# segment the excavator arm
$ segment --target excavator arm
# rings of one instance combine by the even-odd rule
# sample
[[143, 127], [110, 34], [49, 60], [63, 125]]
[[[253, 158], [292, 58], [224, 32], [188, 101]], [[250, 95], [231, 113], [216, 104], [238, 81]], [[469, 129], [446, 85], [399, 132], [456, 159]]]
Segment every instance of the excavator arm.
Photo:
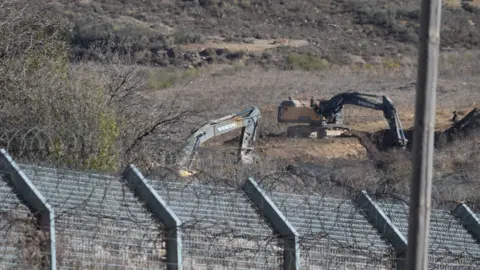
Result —
[[[364, 94], [356, 92], [347, 92], [345, 93], [341, 93], [336, 95], [329, 100], [325, 101], [321, 101], [318, 105], [311, 101], [311, 106], [314, 107], [317, 114], [322, 115], [327, 119], [327, 123], [338, 123], [338, 119], [345, 104], [349, 104], [383, 111], [384, 116], [386, 119], [390, 128], [395, 134], [396, 144], [405, 147], [408, 141], [404, 133], [402, 125], [393, 103], [388, 97], [369, 94]], [[381, 103], [370, 100], [364, 97], [382, 98], [382, 102]]]
[[250, 143], [255, 141], [258, 122], [261, 116], [260, 110], [256, 107], [252, 107], [243, 111], [210, 121], [199, 128], [194, 129], [179, 152], [176, 155], [177, 159], [176, 166], [180, 176], [188, 176], [193, 174], [190, 167], [197, 153], [198, 148], [206, 141], [212, 138], [232, 131], [237, 129], [242, 128], [242, 132], [240, 141], [239, 156], [240, 161], [244, 163], [251, 163], [251, 152]]

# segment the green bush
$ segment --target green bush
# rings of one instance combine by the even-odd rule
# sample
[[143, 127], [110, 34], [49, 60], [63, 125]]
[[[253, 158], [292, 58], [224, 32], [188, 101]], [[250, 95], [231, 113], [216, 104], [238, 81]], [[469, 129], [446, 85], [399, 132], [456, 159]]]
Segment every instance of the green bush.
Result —
[[[117, 170], [120, 149], [116, 148], [120, 131], [116, 109], [109, 101], [110, 97], [106, 83], [101, 77], [101, 72], [95, 72], [89, 65], [72, 67], [68, 60], [69, 52], [69, 41], [64, 38], [68, 28], [64, 22], [56, 20], [51, 14], [42, 14], [41, 1], [13, 0], [9, 4], [0, 4], [0, 24], [6, 26], [1, 29], [0, 54], [0, 83], [2, 94], [0, 105], [3, 111], [0, 117], [0, 134], [5, 135], [9, 138], [8, 144], [0, 140], [0, 145], [16, 157], [29, 159], [33, 162], [53, 162], [57, 165], [68, 165], [78, 168], [89, 167], [97, 170], [108, 171]], [[21, 31], [26, 35], [17, 35]]]
[[292, 70], [296, 70], [298, 69], [310, 71], [318, 70], [322, 70], [326, 68], [328, 68], [329, 64], [327, 60], [317, 57], [311, 54], [304, 54], [292, 53], [287, 56], [286, 61], [286, 68]]
[[119, 152], [116, 147], [116, 143], [118, 138], [120, 134], [120, 129], [115, 115], [109, 115], [103, 111], [99, 111], [98, 127], [99, 133], [98, 142], [98, 151], [90, 155], [85, 161], [85, 165], [88, 169], [92, 169], [96, 171], [105, 172], [114, 172], [118, 169], [119, 161]]
[[193, 33], [193, 32], [189, 30], [181, 29], [174, 34], [174, 43], [177, 44], [188, 44], [203, 43], [206, 39], [201, 35], [197, 33]]
[[401, 64], [399, 60], [398, 59], [390, 58], [385, 58], [383, 62], [383, 65], [387, 68], [393, 69], [402, 67], [401, 66]]
[[241, 7], [243, 8], [247, 8], [251, 6], [251, 1], [249, 0], [235, 0], [235, 4], [236, 4]]
[[167, 68], [152, 68], [147, 70], [148, 74], [148, 88], [151, 90], [158, 90], [168, 88], [173, 86], [177, 83], [194, 78], [201, 73], [200, 69], [194, 68], [183, 70], [171, 67]]

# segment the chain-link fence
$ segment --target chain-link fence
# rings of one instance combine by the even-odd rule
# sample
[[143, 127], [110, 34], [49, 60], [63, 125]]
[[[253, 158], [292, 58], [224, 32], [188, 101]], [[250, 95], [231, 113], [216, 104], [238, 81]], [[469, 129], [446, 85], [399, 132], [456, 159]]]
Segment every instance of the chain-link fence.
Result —
[[[431, 209], [429, 240], [429, 269], [476, 269], [480, 268], [480, 250], [479, 239], [475, 239], [475, 233], [471, 234], [467, 231], [469, 224], [462, 224], [461, 220], [455, 217], [453, 212], [442, 209]], [[409, 208], [407, 204], [404, 200], [383, 199], [378, 199], [376, 202], [402, 234], [407, 238], [408, 232], [408, 222]], [[471, 217], [476, 219], [478, 214]]]
[[[398, 244], [384, 231], [385, 225], [395, 229], [397, 239], [406, 239], [408, 224], [408, 206], [400, 201], [387, 201], [383, 199], [371, 199], [373, 212], [368, 214], [357, 198], [282, 192], [258, 184], [252, 178], [240, 184], [209, 184], [191, 183], [144, 176], [129, 167], [132, 173], [115, 176], [103, 175], [29, 165], [20, 165], [21, 171], [17, 178], [3, 177], [0, 182], [0, 244], [0, 269], [48, 269], [55, 262], [58, 269], [165, 269], [169, 265], [181, 264], [183, 269], [285, 269], [286, 263], [296, 263], [299, 269], [399, 269], [405, 254], [399, 253]], [[480, 225], [476, 216], [466, 208], [461, 214], [438, 208], [433, 210], [430, 237], [430, 269], [477, 269], [480, 248], [474, 228]], [[38, 224], [44, 224], [39, 214], [32, 213], [32, 203], [28, 203], [30, 191], [38, 192], [55, 211], [54, 235], [48, 235], [38, 228]], [[53, 236], [55, 249], [48, 250], [48, 244]], [[381, 223], [371, 218], [376, 216], [386, 217]], [[32, 183], [18, 189], [20, 181]], [[48, 260], [50, 253], [55, 253], [53, 262]]]
[[278, 269], [282, 264], [283, 252], [282, 241], [268, 224], [258, 216], [255, 209], [244, 195], [238, 190], [232, 187], [225, 187], [165, 182], [156, 181], [152, 183], [158, 193], [178, 216], [182, 222], [183, 266], [187, 269], [210, 269], [214, 268], [243, 269]]
[[0, 179], [0, 269], [38, 269], [45, 261], [45, 254], [42, 250], [42, 246], [46, 238], [44, 233], [38, 229], [37, 222], [33, 212], [31, 212], [15, 194], [9, 184], [9, 180], [2, 176]]
[[56, 213], [56, 239], [57, 261], [58, 269], [109, 269], [130, 268], [141, 269], [162, 268], [165, 255], [165, 250], [163, 246], [164, 234], [161, 223], [155, 221], [150, 213], [128, 188], [126, 184], [118, 177], [53, 169], [33, 166], [20, 166], [27, 176], [53, 207]]
[[360, 211], [351, 200], [338, 199], [324, 196], [312, 196], [274, 192], [269, 192], [270, 197], [292, 223], [300, 233], [301, 245], [302, 269], [390, 269], [394, 263], [395, 258], [393, 249], [386, 243], [375, 229], [365, 218]]

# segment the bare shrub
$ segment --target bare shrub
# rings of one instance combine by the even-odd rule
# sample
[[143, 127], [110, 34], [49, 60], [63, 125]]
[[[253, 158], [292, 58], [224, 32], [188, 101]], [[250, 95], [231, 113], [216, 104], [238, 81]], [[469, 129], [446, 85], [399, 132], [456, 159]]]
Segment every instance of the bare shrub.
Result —
[[72, 69], [68, 61], [68, 46], [63, 35], [68, 29], [61, 21], [55, 20], [53, 16], [47, 16], [48, 4], [41, 2], [33, 3], [29, 1], [13, 0], [5, 3], [1, 11], [7, 11], [10, 16], [2, 16], [6, 40], [1, 46], [3, 56], [0, 60], [0, 85], [2, 85], [2, 97], [1, 101], [2, 115], [0, 131], [3, 136], [2, 143], [11, 153], [20, 156], [27, 156], [35, 150], [35, 155], [41, 154], [47, 156], [61, 158], [71, 165], [83, 165], [97, 167], [101, 169], [114, 167], [116, 163], [113, 143], [118, 132], [114, 111], [108, 106], [107, 91], [91, 77], [81, 71]]
[[0, 109], [2, 113], [0, 120], [0, 144], [10, 153], [19, 158], [25, 158], [31, 161], [50, 161], [58, 165], [92, 169], [99, 171], [117, 171], [124, 162], [129, 162], [127, 154], [146, 137], [154, 135], [158, 130], [171, 131], [167, 126], [181, 121], [190, 110], [178, 105], [179, 91], [173, 91], [161, 102], [146, 103], [147, 99], [136, 91], [145, 86], [146, 78], [132, 63], [136, 60], [128, 56], [120, 57], [112, 51], [99, 55], [102, 65], [86, 62], [78, 64], [70, 63], [68, 57], [68, 41], [66, 34], [69, 30], [69, 25], [49, 13], [49, 5], [44, 2], [33, 2], [21, 0], [11, 0], [2, 3], [1, 16], [2, 34], [5, 38], [0, 43], [0, 84], [1, 92]]
[[41, 231], [38, 227], [38, 221], [35, 215], [24, 205], [21, 202], [12, 191], [11, 187], [5, 182], [5, 178], [0, 177], [0, 194], [2, 199], [0, 201], [0, 242], [2, 242], [0, 249], [0, 263], [3, 268], [14, 267], [20, 269], [44, 269], [45, 265], [48, 265], [48, 252], [45, 252], [45, 247], [48, 247], [49, 241], [48, 233]]

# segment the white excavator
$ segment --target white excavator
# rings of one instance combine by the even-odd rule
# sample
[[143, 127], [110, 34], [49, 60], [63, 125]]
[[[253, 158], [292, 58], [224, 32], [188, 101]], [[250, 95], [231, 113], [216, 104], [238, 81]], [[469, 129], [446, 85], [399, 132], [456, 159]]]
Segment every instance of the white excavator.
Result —
[[193, 175], [198, 172], [191, 169], [192, 164], [196, 157], [198, 148], [206, 141], [212, 138], [232, 131], [237, 129], [242, 128], [239, 149], [239, 161], [245, 164], [249, 164], [253, 162], [252, 152], [253, 148], [251, 144], [256, 140], [256, 135], [258, 122], [261, 116], [260, 110], [256, 107], [252, 107], [243, 111], [235, 113], [210, 121], [203, 125], [197, 128], [195, 128], [187, 138], [185, 143], [181, 149], [175, 154], [175, 160], [170, 162], [174, 163], [174, 167], [180, 177], [185, 177]]

